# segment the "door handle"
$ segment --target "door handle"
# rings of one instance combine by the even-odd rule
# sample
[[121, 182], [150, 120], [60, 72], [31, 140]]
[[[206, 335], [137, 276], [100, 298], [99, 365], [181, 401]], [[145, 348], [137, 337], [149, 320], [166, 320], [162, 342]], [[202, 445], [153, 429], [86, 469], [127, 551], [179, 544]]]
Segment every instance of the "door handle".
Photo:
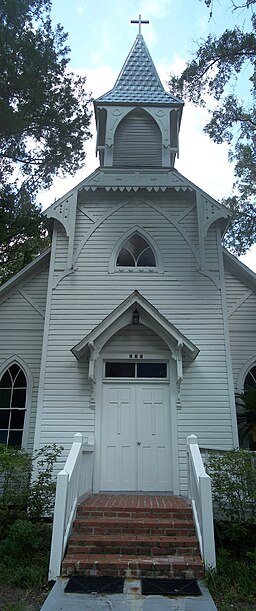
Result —
[[141, 441], [137, 441], [137, 445], [140, 446], [141, 445]]

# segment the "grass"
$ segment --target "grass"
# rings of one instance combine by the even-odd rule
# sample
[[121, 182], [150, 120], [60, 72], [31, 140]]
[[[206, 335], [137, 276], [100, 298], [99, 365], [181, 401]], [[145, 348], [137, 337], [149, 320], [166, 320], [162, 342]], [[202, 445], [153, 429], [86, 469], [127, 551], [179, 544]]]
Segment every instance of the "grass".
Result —
[[29, 588], [29, 589], [16, 588], [6, 585], [4, 586], [0, 586], [0, 589], [1, 611], [39, 611], [41, 608], [46, 597], [48, 593], [48, 590], [33, 589]]
[[256, 571], [256, 551], [246, 552], [243, 558], [238, 558], [234, 557], [234, 552], [224, 548], [217, 551], [217, 565], [216, 569], [208, 571], [206, 575], [206, 583], [219, 611], [249, 611], [256, 610], [256, 583], [255, 579]]

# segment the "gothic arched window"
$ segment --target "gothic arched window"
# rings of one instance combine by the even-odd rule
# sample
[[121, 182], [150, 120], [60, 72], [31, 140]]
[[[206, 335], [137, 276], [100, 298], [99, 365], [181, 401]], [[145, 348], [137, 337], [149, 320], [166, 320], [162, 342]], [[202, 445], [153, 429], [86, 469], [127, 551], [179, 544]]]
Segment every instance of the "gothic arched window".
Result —
[[8, 367], [8, 368], [3, 374], [0, 381], [0, 443], [17, 447], [21, 447], [26, 409], [27, 382], [25, 374], [19, 365], [15, 363]]
[[154, 253], [151, 247], [143, 236], [136, 232], [126, 240], [126, 242], [122, 246], [117, 257], [116, 264], [117, 267], [156, 267], [156, 262]]
[[237, 417], [239, 441], [240, 447], [250, 449], [256, 451], [256, 412], [255, 408], [256, 398], [256, 364], [253, 364], [247, 373], [244, 379], [244, 388], [242, 393], [237, 395]]
[[245, 377], [244, 386], [245, 389], [249, 387], [255, 387], [256, 389], [256, 365], [254, 365], [249, 371]]

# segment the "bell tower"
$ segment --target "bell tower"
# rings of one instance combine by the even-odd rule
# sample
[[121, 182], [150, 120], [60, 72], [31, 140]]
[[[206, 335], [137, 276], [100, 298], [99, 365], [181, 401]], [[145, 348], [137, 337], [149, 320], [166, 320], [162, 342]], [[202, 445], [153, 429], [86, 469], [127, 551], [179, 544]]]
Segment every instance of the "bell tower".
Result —
[[179, 149], [179, 132], [183, 106], [183, 102], [165, 91], [141, 33], [141, 25], [149, 22], [141, 20], [141, 15], [138, 20], [131, 23], [139, 23], [139, 32], [114, 86], [111, 90], [94, 101], [97, 130], [97, 154], [99, 154], [100, 166], [107, 168], [133, 168], [137, 169], [148, 168], [157, 168], [172, 169]]

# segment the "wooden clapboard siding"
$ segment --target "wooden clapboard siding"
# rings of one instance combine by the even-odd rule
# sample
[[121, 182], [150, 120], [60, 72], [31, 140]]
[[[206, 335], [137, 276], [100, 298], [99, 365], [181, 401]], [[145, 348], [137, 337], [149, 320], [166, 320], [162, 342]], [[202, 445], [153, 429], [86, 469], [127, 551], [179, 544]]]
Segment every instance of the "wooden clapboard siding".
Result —
[[26, 294], [30, 298], [32, 303], [34, 302], [35, 306], [38, 306], [42, 312], [45, 312], [47, 294], [48, 280], [48, 268], [44, 270], [41, 270], [39, 275], [33, 277], [33, 279], [23, 284], [22, 289], [23, 294], [26, 298]]
[[[158, 211], [155, 197], [155, 208], [140, 200], [135, 201], [119, 194], [120, 201], [126, 201], [125, 205], [106, 216], [109, 205], [100, 204], [103, 221], [95, 223], [94, 230], [90, 232], [85, 203], [78, 204], [83, 208], [83, 214], [79, 214], [80, 227], [77, 242], [76, 272], [60, 278], [52, 292], [52, 301], [45, 375], [44, 404], [42, 420], [41, 443], [54, 440], [64, 445], [66, 452], [72, 441], [73, 434], [78, 430], [87, 435], [94, 430], [94, 411], [90, 409], [91, 390], [87, 380], [87, 362], [77, 362], [70, 349], [84, 337], [131, 293], [136, 289], [201, 350], [197, 359], [185, 367], [181, 393], [182, 409], [177, 411], [181, 491], [185, 491], [186, 469], [186, 436], [192, 432], [198, 435], [200, 444], [232, 447], [232, 434], [221, 295], [219, 290], [211, 279], [199, 273], [197, 259], [198, 245], [195, 209], [188, 210], [188, 203], [178, 195], [176, 200], [164, 202], [163, 193]], [[109, 259], [117, 241], [134, 225], [141, 226], [157, 243], [163, 258], [164, 273], [137, 270], [109, 273]], [[209, 230], [206, 242], [207, 260], [215, 270], [217, 258], [216, 232]], [[173, 209], [176, 215], [181, 200], [181, 213], [187, 211], [178, 226], [161, 213]], [[61, 233], [57, 240], [57, 257], [64, 257], [63, 237]], [[112, 339], [111, 346], [119, 345], [120, 340], [125, 343], [125, 333]], [[136, 343], [136, 350], [145, 345], [146, 335], [141, 343]], [[88, 208], [92, 217], [90, 202]]]
[[34, 436], [36, 417], [39, 377], [41, 359], [44, 318], [48, 279], [48, 268], [39, 269], [38, 274], [33, 275], [23, 283], [21, 282], [11, 293], [6, 295], [0, 304], [0, 323], [1, 347], [0, 366], [3, 367], [5, 362], [9, 359], [19, 357], [26, 365], [31, 375], [32, 388], [27, 451], [32, 451], [34, 442]]
[[230, 340], [234, 379], [235, 390], [240, 391], [239, 384], [239, 374], [244, 368], [247, 362], [254, 358], [256, 363], [256, 293], [243, 282], [236, 277], [229, 271], [225, 270], [226, 291], [228, 307], [229, 325]]

